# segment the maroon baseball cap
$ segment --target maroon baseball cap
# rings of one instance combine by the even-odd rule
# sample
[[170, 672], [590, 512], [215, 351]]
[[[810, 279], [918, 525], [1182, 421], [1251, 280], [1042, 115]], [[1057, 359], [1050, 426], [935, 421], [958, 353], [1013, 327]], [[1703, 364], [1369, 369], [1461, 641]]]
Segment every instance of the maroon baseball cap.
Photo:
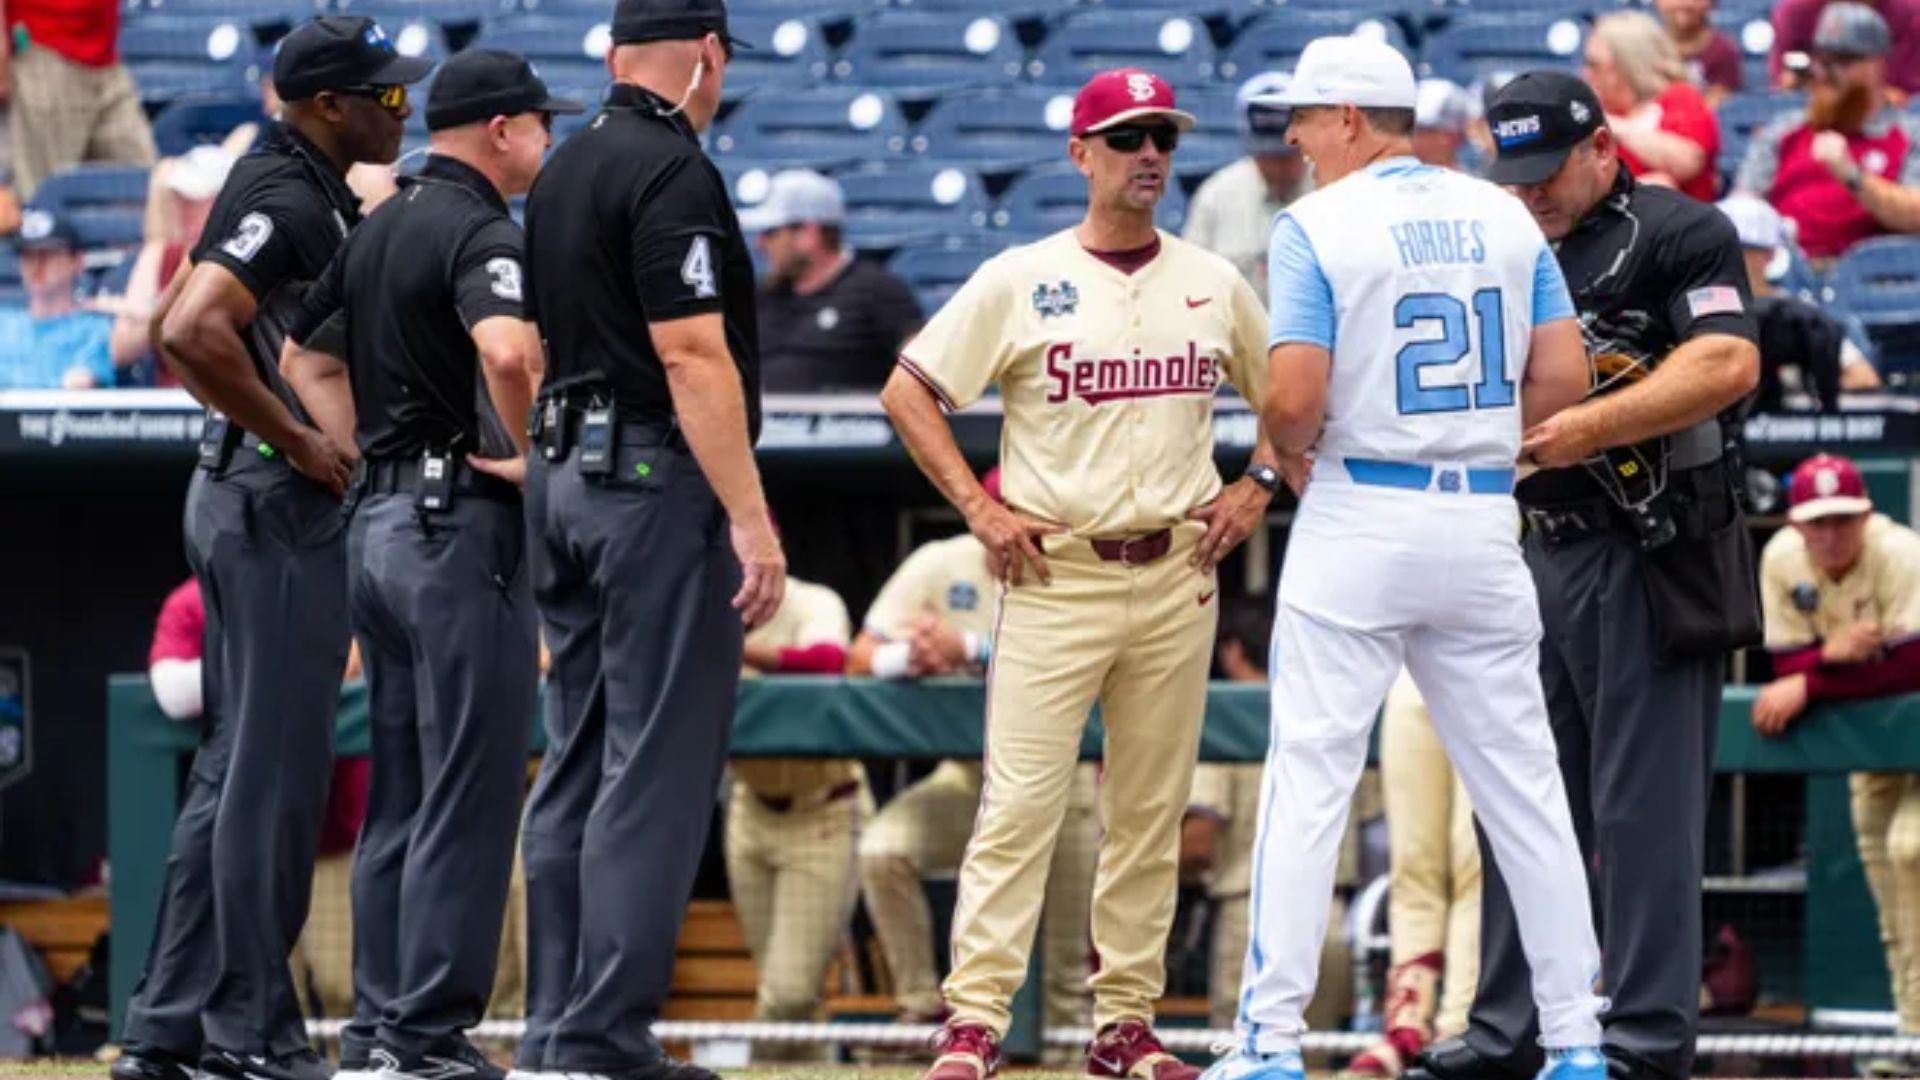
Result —
[[1175, 95], [1170, 85], [1158, 76], [1138, 68], [1122, 68], [1097, 73], [1083, 86], [1074, 99], [1070, 133], [1076, 137], [1092, 134], [1138, 119], [1156, 117], [1168, 119], [1180, 132], [1191, 130], [1195, 123], [1193, 116], [1175, 108]]
[[1856, 465], [1847, 458], [1821, 453], [1809, 459], [1796, 468], [1789, 482], [1789, 519], [1794, 522], [1806, 522], [1834, 515], [1856, 515], [1871, 511], [1872, 503], [1866, 492], [1863, 478]]

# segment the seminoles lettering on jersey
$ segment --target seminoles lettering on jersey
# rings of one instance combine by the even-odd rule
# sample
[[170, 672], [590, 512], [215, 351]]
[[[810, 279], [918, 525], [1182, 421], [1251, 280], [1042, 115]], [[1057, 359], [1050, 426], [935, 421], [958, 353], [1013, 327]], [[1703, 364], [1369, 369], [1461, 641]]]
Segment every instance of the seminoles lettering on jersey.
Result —
[[1064, 342], [1049, 347], [1046, 352], [1046, 374], [1051, 386], [1045, 401], [1056, 405], [1077, 399], [1095, 407], [1111, 401], [1174, 396], [1211, 396], [1222, 382], [1219, 364], [1214, 356], [1201, 354], [1197, 343], [1189, 341], [1184, 353], [1167, 356], [1144, 356], [1138, 348], [1128, 357], [1076, 357], [1074, 343]]
[[1163, 232], [1160, 250], [1130, 274], [1084, 251], [1072, 229], [989, 259], [903, 350], [900, 364], [927, 384], [948, 409], [967, 407], [997, 385], [1005, 412], [1001, 456], [1003, 493], [1009, 503], [1091, 537], [1146, 532], [1177, 522], [1221, 489], [1213, 459], [1212, 403], [1222, 381], [1231, 382], [1242, 397], [1258, 403], [1265, 387], [1266, 319], [1258, 297], [1231, 263]]

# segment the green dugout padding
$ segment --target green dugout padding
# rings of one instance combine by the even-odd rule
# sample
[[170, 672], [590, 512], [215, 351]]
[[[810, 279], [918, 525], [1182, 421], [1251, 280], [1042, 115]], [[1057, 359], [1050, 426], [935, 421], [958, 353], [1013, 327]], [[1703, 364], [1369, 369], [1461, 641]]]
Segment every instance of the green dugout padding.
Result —
[[[1875, 965], [1880, 946], [1845, 817], [1844, 773], [1861, 769], [1920, 772], [1920, 695], [1817, 711], [1778, 741], [1761, 741], [1747, 722], [1753, 689], [1729, 687], [1721, 715], [1716, 769], [1725, 772], [1832, 774], [1813, 785], [1830, 789], [1825, 798], [1808, 797], [1809, 896], [1805, 956], [1809, 1002], [1839, 1006], [1885, 1006], [1886, 978]], [[968, 680], [914, 684], [799, 677], [750, 680], [742, 685], [733, 744], [734, 756], [978, 757], [981, 750], [981, 686]], [[121, 675], [109, 685], [109, 818], [114, 942], [111, 980], [115, 1032], [150, 942], [184, 762], [197, 743], [197, 728], [166, 719], [154, 702], [144, 675]], [[1266, 748], [1267, 696], [1264, 686], [1214, 684], [1209, 695], [1202, 755], [1212, 761], [1259, 761]], [[365, 688], [351, 684], [342, 695], [338, 748], [343, 753], [365, 753], [368, 744]], [[1091, 724], [1084, 751], [1098, 756], [1099, 730]], [[539, 742], [538, 724], [530, 720], [530, 749]]]

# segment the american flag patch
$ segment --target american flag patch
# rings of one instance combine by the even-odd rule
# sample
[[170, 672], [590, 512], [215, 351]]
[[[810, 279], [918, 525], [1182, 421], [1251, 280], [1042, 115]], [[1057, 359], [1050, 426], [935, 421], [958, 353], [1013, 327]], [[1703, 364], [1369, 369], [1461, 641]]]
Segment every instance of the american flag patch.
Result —
[[1743, 312], [1744, 306], [1736, 287], [1722, 285], [1705, 287], [1689, 291], [1686, 296], [1691, 316], [1696, 319], [1715, 314], [1739, 314]]

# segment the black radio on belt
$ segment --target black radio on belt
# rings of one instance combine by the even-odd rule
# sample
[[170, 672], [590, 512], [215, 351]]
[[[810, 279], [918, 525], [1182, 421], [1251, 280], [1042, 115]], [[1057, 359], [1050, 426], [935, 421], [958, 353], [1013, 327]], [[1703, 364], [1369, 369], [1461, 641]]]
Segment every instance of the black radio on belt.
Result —
[[416, 508], [425, 511], [445, 511], [452, 502], [455, 468], [451, 453], [436, 453], [429, 451], [422, 455], [419, 467], [419, 477], [414, 500]]
[[531, 411], [529, 417], [529, 438], [538, 448], [543, 458], [549, 462], [561, 461], [568, 449], [563, 407], [559, 398], [549, 397], [536, 409]]
[[199, 465], [217, 473], [225, 468], [244, 436], [243, 429], [232, 423], [221, 412], [209, 410], [205, 418], [198, 450]]
[[578, 442], [578, 472], [584, 476], [605, 476], [613, 473], [615, 452], [615, 429], [613, 409], [605, 407], [596, 407], [585, 410], [580, 424]]

